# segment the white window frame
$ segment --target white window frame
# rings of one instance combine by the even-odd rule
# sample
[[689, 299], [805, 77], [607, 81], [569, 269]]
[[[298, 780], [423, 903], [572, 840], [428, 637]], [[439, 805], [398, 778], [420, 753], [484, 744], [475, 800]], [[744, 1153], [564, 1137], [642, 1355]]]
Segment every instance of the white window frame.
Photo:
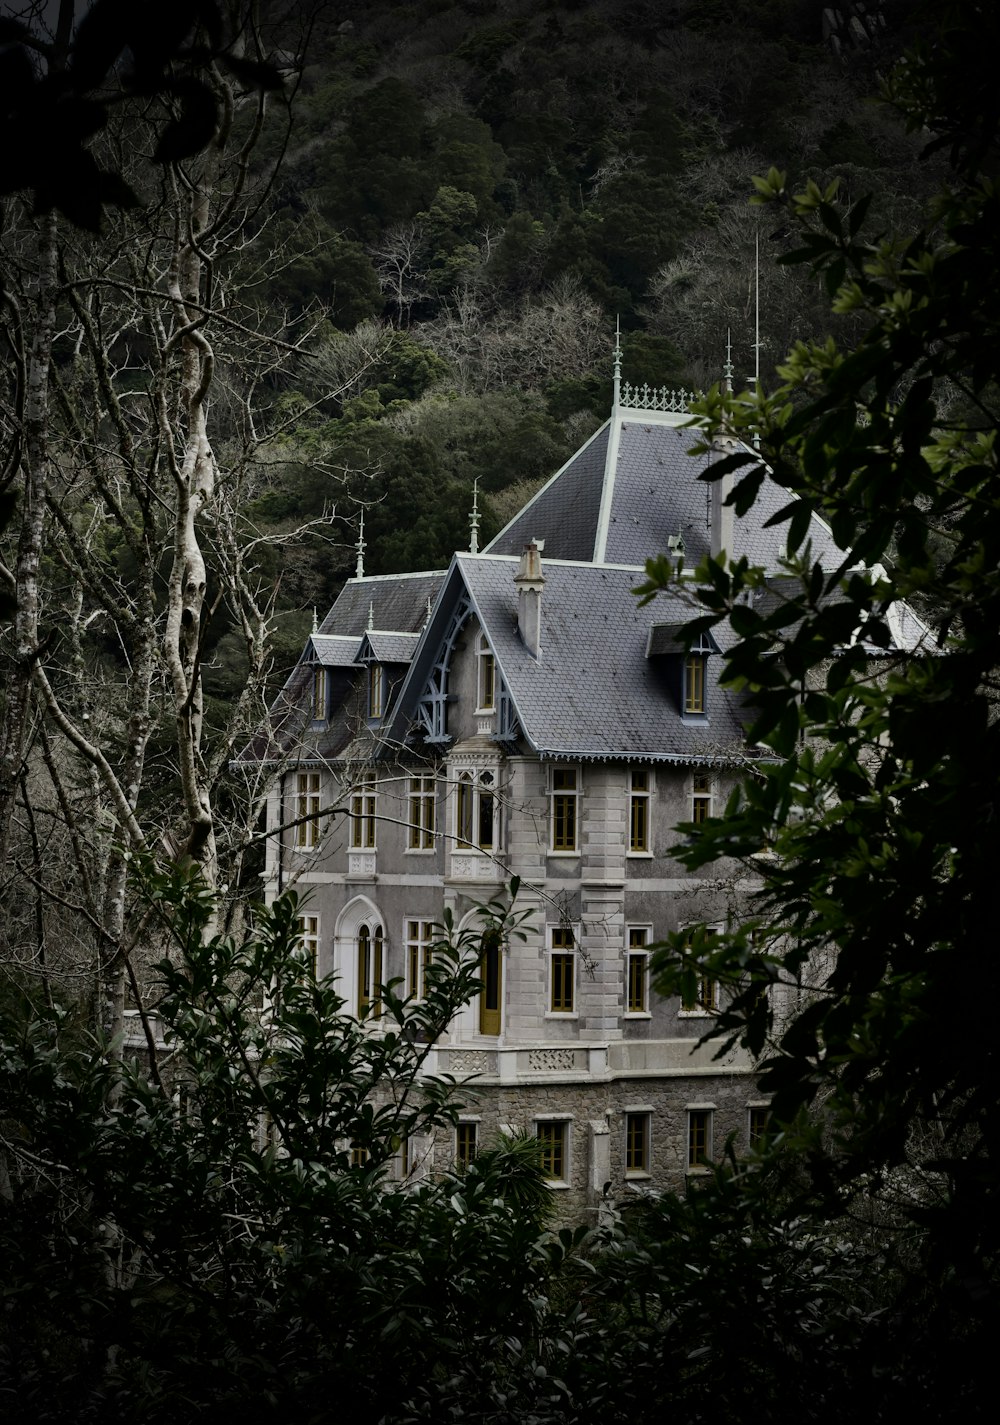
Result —
[[[622, 1111], [623, 1126], [622, 1160], [624, 1177], [631, 1181], [649, 1179], [652, 1175], [652, 1125], [653, 1109], [651, 1105], [626, 1105]], [[630, 1120], [643, 1119], [643, 1147], [644, 1165], [640, 1168], [632, 1168], [628, 1166]]]
[[[569, 1020], [578, 1018], [578, 973], [580, 940], [579, 925], [552, 924], [546, 927], [547, 952], [547, 981], [545, 1018], [557, 1020]], [[572, 959], [572, 1007], [568, 1009], [556, 1009], [553, 1004], [554, 990], [554, 964], [555, 956], [568, 956]], [[568, 934], [573, 938], [569, 946], [561, 943], [557, 945], [555, 941]]]
[[[702, 1174], [710, 1172], [714, 1154], [714, 1119], [716, 1108], [715, 1103], [691, 1103], [686, 1106], [685, 1113], [686, 1141], [685, 1152], [686, 1170], [688, 1174]], [[694, 1161], [692, 1154], [692, 1135], [693, 1121], [691, 1117], [696, 1114], [706, 1116], [706, 1136], [704, 1161]]]
[[[651, 858], [653, 854], [652, 837], [653, 773], [649, 767], [639, 766], [628, 769], [628, 817], [626, 854], [631, 858]], [[637, 802], [642, 802], [644, 809], [646, 840], [646, 846], [639, 850], [633, 846], [633, 818]], [[645, 777], [646, 783], [645, 789], [634, 785], [636, 774]]]
[[[469, 1163], [477, 1157], [481, 1149], [480, 1132], [481, 1119], [477, 1116], [463, 1115], [457, 1121], [455, 1127], [455, 1149], [454, 1160], [457, 1167], [467, 1168]], [[460, 1129], [473, 1129], [474, 1144], [471, 1158], [460, 1158]]]
[[[431, 950], [436, 938], [434, 922], [417, 916], [409, 916], [404, 919], [403, 934], [406, 995], [420, 1001], [424, 1000], [427, 967], [432, 961]], [[414, 975], [414, 960], [416, 964], [416, 975]]]
[[435, 846], [437, 811], [437, 780], [435, 774], [411, 774], [408, 785], [408, 822], [406, 854], [416, 854], [421, 855], [434, 852]]
[[[490, 714], [496, 712], [497, 702], [497, 670], [495, 656], [484, 633], [480, 632], [476, 641], [476, 714]], [[483, 695], [488, 692], [489, 700]]]
[[320, 818], [322, 791], [321, 773], [316, 772], [297, 772], [296, 777], [295, 800], [295, 850], [302, 852], [316, 849], [320, 841]]
[[320, 917], [318, 913], [305, 912], [297, 917], [297, 926], [300, 938], [300, 950], [304, 966], [315, 980], [319, 978], [320, 927]]
[[[500, 841], [499, 767], [492, 765], [482, 766], [460, 766], [455, 770], [454, 816], [455, 849], [462, 854], [478, 854], [493, 856], [498, 852]], [[481, 839], [484, 811], [482, 800], [487, 797], [491, 800], [490, 813], [491, 842], [485, 844]], [[463, 812], [468, 804], [470, 826], [463, 827]], [[468, 838], [463, 834], [467, 829], [470, 834]]]
[[[716, 1013], [719, 1007], [720, 993], [719, 981], [709, 976], [702, 976], [701, 980], [710, 984], [712, 988], [711, 1005], [706, 1005], [700, 997], [697, 1005], [690, 1007], [685, 1007], [682, 996], [678, 1016], [686, 1019], [697, 1018], [710, 1018]], [[705, 930], [716, 935], [723, 933], [724, 925], [720, 923], [713, 925], [706, 925]]]
[[562, 1139], [563, 1175], [558, 1178], [545, 1178], [544, 1181], [549, 1188], [556, 1191], [569, 1189], [572, 1181], [572, 1160], [574, 1119], [572, 1114], [548, 1113], [535, 1116], [532, 1120], [536, 1138], [540, 1138], [539, 1130], [542, 1125], [553, 1124], [562, 1125]]
[[[694, 768], [691, 773], [690, 806], [691, 814], [689, 820], [700, 825], [713, 814], [715, 783], [710, 771], [704, 769]], [[700, 780], [704, 780], [704, 786], [699, 786]], [[698, 814], [703, 807], [703, 816]]]
[[[550, 827], [548, 855], [555, 857], [580, 857], [582, 776], [579, 765], [563, 764], [550, 767], [548, 775], [549, 818]], [[556, 846], [556, 799], [560, 797], [572, 797], [574, 833], [572, 846]], [[571, 772], [575, 780], [572, 788], [555, 787], [556, 776]]]
[[[646, 1020], [651, 1019], [649, 971], [649, 946], [652, 935], [652, 926], [648, 924], [628, 924], [625, 929], [624, 962], [625, 977], [624, 982], [624, 1018], [632, 1020]], [[635, 1010], [630, 1008], [631, 962], [633, 957], [641, 957], [643, 961], [643, 1009]], [[645, 938], [641, 944], [632, 945], [632, 934], [642, 934]]]
[[378, 786], [376, 775], [372, 772], [363, 774], [351, 794], [349, 822], [350, 820], [349, 847], [351, 851], [375, 851], [377, 846], [377, 820]]

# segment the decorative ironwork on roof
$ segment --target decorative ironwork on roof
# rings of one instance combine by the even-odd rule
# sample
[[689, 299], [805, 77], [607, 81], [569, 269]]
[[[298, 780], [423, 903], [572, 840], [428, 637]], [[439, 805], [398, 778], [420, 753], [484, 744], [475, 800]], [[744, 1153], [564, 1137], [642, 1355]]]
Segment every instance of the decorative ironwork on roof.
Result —
[[690, 413], [692, 404], [698, 397], [698, 393], [689, 392], [681, 388], [675, 389], [650, 387], [647, 382], [640, 386], [626, 381], [621, 386], [619, 404], [620, 408], [652, 410], [679, 413]]

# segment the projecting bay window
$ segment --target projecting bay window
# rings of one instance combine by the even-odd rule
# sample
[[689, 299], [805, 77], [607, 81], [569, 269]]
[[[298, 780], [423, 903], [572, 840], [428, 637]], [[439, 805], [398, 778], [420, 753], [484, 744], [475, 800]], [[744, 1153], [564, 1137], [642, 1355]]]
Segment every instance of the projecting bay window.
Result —
[[549, 1010], [550, 1014], [569, 1015], [575, 1013], [575, 978], [576, 958], [575, 949], [576, 939], [572, 927], [554, 926], [549, 930], [551, 951], [550, 958], [550, 983]]
[[409, 778], [409, 818], [407, 847], [408, 851], [420, 851], [431, 850], [434, 846], [436, 806], [436, 781], [433, 775], [420, 775]]
[[629, 822], [629, 854], [641, 855], [650, 853], [650, 774], [648, 769], [637, 768], [630, 771]]
[[418, 999], [424, 999], [427, 991], [427, 971], [432, 958], [433, 930], [433, 923], [423, 920], [406, 920], [405, 925], [405, 947], [407, 974], [406, 984], [407, 994]]
[[371, 925], [363, 923], [357, 931], [357, 1010], [359, 1020], [367, 1017], [378, 1018], [381, 1013], [381, 989], [383, 973], [383, 930], [380, 924]]
[[497, 807], [495, 794], [496, 780], [495, 774], [492, 770], [461, 771], [457, 779], [456, 802], [456, 836], [459, 848], [464, 851], [475, 850], [492, 853], [495, 844]]
[[578, 848], [578, 773], [575, 768], [552, 768], [550, 797], [551, 805], [551, 851], [557, 853], [575, 853]]
[[363, 776], [351, 798], [350, 821], [350, 845], [352, 849], [359, 850], [363, 849], [372, 850], [376, 847], [377, 790], [375, 775], [369, 772]]
[[496, 668], [494, 655], [484, 635], [480, 634], [477, 641], [477, 713], [494, 712], [496, 705]]
[[626, 955], [626, 1014], [648, 1017], [648, 959], [649, 927], [629, 927]]
[[320, 842], [320, 789], [321, 785], [319, 773], [300, 773], [296, 775], [295, 828], [295, 845], [297, 850], [313, 850]]

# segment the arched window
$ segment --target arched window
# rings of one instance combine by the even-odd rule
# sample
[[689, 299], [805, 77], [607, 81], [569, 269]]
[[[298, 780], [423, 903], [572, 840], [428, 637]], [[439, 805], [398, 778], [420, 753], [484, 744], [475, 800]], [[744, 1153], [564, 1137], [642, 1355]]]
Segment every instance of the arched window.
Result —
[[494, 711], [496, 703], [496, 671], [494, 655], [484, 634], [480, 633], [477, 642], [477, 659], [478, 663], [477, 686], [477, 712]]
[[381, 1012], [381, 996], [380, 992], [383, 976], [383, 932], [380, 924], [361, 923], [357, 933], [357, 1001], [359, 1018], [371, 1017], [378, 1018]]
[[479, 999], [479, 1032], [485, 1035], [498, 1036], [501, 1030], [503, 985], [503, 961], [502, 942], [498, 933], [487, 931], [483, 937], [480, 973], [483, 984]]
[[496, 807], [494, 791], [496, 779], [494, 773], [487, 769], [475, 773], [461, 772], [458, 777], [456, 804], [456, 836], [460, 847], [464, 849], [474, 848], [488, 852], [493, 852], [495, 841], [495, 819]]

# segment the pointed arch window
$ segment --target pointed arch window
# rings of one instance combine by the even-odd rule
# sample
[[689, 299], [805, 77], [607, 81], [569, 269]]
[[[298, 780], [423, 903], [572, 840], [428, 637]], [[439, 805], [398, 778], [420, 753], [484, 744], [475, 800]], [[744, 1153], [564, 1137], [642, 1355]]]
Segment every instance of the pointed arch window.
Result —
[[357, 934], [357, 959], [358, 979], [357, 992], [358, 1018], [362, 1019], [367, 1017], [378, 1018], [381, 1013], [381, 988], [383, 977], [383, 932], [381, 924], [364, 922], [359, 926]]

